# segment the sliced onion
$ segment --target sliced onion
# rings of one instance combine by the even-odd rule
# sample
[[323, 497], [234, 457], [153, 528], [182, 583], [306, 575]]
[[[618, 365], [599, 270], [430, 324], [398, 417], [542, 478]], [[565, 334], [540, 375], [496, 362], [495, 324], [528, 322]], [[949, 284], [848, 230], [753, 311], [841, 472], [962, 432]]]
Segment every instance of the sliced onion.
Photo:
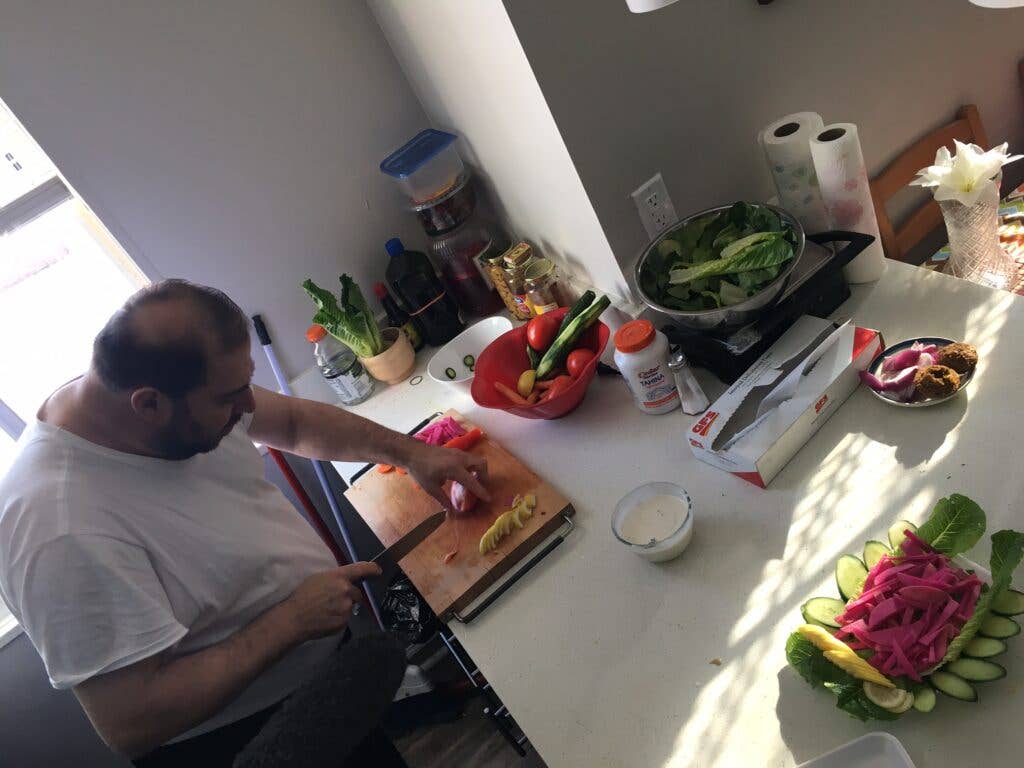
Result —
[[859, 374], [861, 381], [873, 390], [880, 392], [884, 391], [884, 383], [875, 375], [867, 371], [860, 371]]
[[937, 345], [922, 345], [915, 343], [912, 347], [893, 354], [884, 360], [882, 367], [882, 372], [892, 372], [901, 371], [905, 369], [918, 366], [920, 358], [925, 354], [932, 355], [937, 351]]

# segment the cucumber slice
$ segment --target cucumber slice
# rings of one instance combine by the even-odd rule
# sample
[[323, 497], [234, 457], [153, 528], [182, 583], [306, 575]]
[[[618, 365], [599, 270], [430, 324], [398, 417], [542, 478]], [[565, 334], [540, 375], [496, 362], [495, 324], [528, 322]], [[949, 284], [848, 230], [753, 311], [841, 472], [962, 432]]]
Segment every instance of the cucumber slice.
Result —
[[1013, 589], [1009, 589], [1001, 594], [992, 601], [991, 610], [995, 613], [1005, 616], [1012, 616], [1024, 614], [1024, 592]]
[[839, 628], [840, 624], [834, 618], [845, 610], [845, 603], [838, 599], [827, 597], [813, 597], [801, 606], [801, 612], [806, 622], [819, 624], [828, 628]]
[[445, 374], [448, 379], [453, 380], [458, 376], [454, 368], [449, 367], [445, 369]]
[[966, 658], [959, 658], [945, 666], [945, 670], [953, 674], [957, 675], [970, 682], [987, 682], [999, 679], [1006, 676], [1006, 669], [1000, 665], [993, 662], [980, 659]]
[[866, 542], [863, 552], [863, 561], [868, 570], [872, 569], [884, 555], [890, 554], [890, 550], [889, 546], [879, 541], [874, 540]]
[[893, 524], [888, 531], [888, 537], [891, 547], [895, 550], [901, 545], [904, 538], [904, 532], [908, 529], [913, 532], [917, 532], [917, 526], [905, 520], [900, 520]]
[[863, 561], [854, 555], [843, 555], [837, 562], [835, 572], [837, 587], [844, 600], [848, 601], [853, 599], [861, 593], [868, 571]]
[[981, 659], [990, 658], [1004, 653], [1007, 649], [1006, 643], [998, 639], [976, 636], [967, 644], [962, 652], [964, 656]]
[[922, 686], [915, 690], [914, 695], [913, 708], [923, 713], [928, 713], [932, 711], [936, 703], [936, 697], [934, 689], [929, 686]]
[[1021, 632], [1021, 628], [1019, 624], [1011, 618], [995, 615], [989, 615], [983, 621], [978, 631], [984, 637], [999, 639], [1005, 639], [1016, 635]]
[[976, 702], [978, 697], [974, 687], [964, 679], [952, 673], [944, 671], [937, 671], [930, 676], [930, 681], [937, 690], [950, 697], [964, 702]]

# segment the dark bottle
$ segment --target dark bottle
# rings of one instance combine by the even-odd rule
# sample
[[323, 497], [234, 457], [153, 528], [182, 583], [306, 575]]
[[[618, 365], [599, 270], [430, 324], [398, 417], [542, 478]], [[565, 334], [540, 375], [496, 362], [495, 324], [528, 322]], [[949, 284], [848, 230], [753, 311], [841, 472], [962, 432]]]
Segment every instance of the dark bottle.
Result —
[[399, 238], [391, 238], [384, 246], [390, 258], [386, 271], [386, 279], [396, 297], [401, 301], [409, 315], [420, 323], [426, 342], [433, 346], [442, 346], [463, 330], [464, 325], [460, 317], [457, 303], [446, 291], [436, 274], [430, 261], [424, 253], [406, 250]]
[[399, 307], [395, 300], [391, 297], [384, 283], [375, 283], [374, 289], [375, 294], [381, 302], [387, 316], [390, 326], [400, 328], [406, 336], [413, 347], [414, 351], [419, 351], [424, 345], [422, 330], [417, 320], [411, 317]]

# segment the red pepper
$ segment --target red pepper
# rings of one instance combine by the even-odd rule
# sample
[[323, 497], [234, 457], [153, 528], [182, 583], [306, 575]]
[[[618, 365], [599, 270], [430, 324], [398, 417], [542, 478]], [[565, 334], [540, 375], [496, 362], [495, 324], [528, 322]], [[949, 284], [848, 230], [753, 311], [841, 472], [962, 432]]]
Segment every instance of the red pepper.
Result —
[[445, 443], [443, 447], [461, 450], [468, 450], [478, 443], [483, 436], [483, 432], [478, 428], [474, 428], [468, 432], [452, 439]]

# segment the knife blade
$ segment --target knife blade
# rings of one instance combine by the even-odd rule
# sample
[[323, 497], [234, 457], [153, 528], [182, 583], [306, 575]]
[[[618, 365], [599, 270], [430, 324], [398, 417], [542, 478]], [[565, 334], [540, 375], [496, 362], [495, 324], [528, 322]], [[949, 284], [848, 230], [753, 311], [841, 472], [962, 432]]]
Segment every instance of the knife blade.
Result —
[[374, 557], [371, 562], [378, 563], [385, 559], [396, 563], [406, 556], [440, 526], [445, 519], [445, 511], [441, 510], [423, 520], [402, 536], [393, 544]]

